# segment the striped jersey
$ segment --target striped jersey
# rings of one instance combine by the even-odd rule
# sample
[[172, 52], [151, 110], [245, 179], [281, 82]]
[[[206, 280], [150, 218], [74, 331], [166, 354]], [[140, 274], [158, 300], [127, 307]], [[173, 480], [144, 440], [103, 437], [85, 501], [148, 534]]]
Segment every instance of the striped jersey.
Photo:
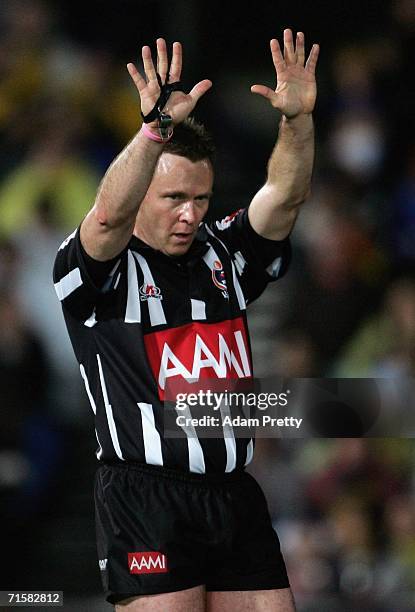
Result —
[[134, 461], [200, 473], [229, 472], [246, 465], [252, 459], [253, 441], [220, 434], [216, 437], [199, 439], [197, 435], [169, 437], [163, 435], [164, 394], [167, 384], [177, 378], [197, 380], [205, 378], [249, 378], [253, 375], [251, 353], [245, 307], [261, 294], [269, 282], [281, 277], [286, 271], [290, 257], [290, 240], [273, 241], [260, 237], [251, 227], [246, 209], [242, 209], [220, 221], [201, 223], [196, 238], [185, 256], [172, 257], [155, 250], [134, 236], [120, 255], [108, 262], [94, 261], [82, 248], [78, 228], [59, 247], [54, 267], [54, 286], [63, 309], [64, 318], [95, 419], [98, 459], [104, 461]]

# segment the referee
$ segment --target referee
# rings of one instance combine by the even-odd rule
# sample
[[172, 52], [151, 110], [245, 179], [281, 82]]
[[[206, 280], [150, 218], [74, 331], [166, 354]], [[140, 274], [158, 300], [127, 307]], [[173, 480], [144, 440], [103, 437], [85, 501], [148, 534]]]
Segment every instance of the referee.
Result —
[[95, 485], [96, 526], [99, 566], [107, 599], [117, 610], [175, 612], [269, 611], [292, 612], [295, 608], [277, 536], [272, 528], [264, 496], [256, 481], [243, 470], [252, 459], [253, 441], [229, 436], [203, 439], [196, 436], [164, 437], [164, 398], [167, 385], [173, 380], [215, 378], [252, 378], [252, 365], [245, 306], [258, 297], [269, 282], [283, 276], [290, 259], [289, 237], [300, 207], [309, 192], [314, 152], [312, 113], [316, 96], [315, 70], [319, 48], [314, 45], [305, 64], [304, 35], [285, 29], [283, 54], [276, 39], [270, 42], [277, 79], [275, 92], [264, 85], [253, 85], [251, 91], [265, 97], [282, 115], [277, 142], [268, 164], [267, 180], [247, 207], [215, 223], [204, 223], [213, 185], [214, 145], [204, 127], [188, 117], [201, 97], [212, 86], [208, 79], [200, 82], [186, 95], [181, 87], [182, 51], [180, 43], [174, 42], [170, 66], [165, 40], [157, 39], [157, 68], [147, 45], [142, 50], [145, 78], [131, 62], [127, 67], [140, 96], [144, 124], [106, 172], [93, 207], [79, 227], [61, 244], [55, 263], [53, 280], [95, 419], [98, 467]]

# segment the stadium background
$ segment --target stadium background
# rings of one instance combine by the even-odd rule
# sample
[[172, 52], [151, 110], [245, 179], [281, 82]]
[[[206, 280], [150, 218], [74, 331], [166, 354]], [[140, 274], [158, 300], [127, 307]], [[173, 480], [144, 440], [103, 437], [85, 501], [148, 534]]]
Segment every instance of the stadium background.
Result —
[[[91, 484], [95, 467], [92, 418], [51, 283], [51, 267], [57, 247], [92, 204], [97, 186], [109, 163], [139, 127], [138, 97], [124, 65], [139, 58], [140, 48], [161, 36], [184, 43], [184, 84], [210, 77], [214, 87], [199, 104], [195, 115], [213, 131], [219, 151], [212, 215], [219, 216], [247, 204], [264, 179], [266, 163], [276, 136], [278, 118], [263, 100], [249, 93], [251, 83], [275, 83], [268, 42], [286, 27], [304, 31], [308, 50], [313, 41], [322, 44], [318, 73], [319, 98], [316, 110], [317, 156], [313, 193], [293, 233], [294, 257], [290, 275], [267, 291], [250, 312], [258, 376], [391, 377], [399, 383], [414, 374], [415, 354], [415, 161], [413, 76], [415, 12], [414, 0], [369, 0], [247, 3], [208, 1], [133, 1], [72, 3], [48, 0], [2, 0], [0, 15], [0, 522], [1, 537], [0, 589], [64, 589], [67, 610], [103, 610], [94, 540]], [[252, 470], [266, 491], [274, 521], [280, 535], [300, 612], [348, 611], [407, 612], [415, 609], [415, 457], [413, 441], [404, 439], [260, 440]]]

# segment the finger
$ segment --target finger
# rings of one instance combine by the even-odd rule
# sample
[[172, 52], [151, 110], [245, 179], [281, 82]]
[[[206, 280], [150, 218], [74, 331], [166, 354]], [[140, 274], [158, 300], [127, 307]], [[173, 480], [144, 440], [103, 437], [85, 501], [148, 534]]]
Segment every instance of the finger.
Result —
[[284, 29], [284, 59], [287, 64], [296, 64], [296, 57], [294, 49], [292, 32], [291, 29]]
[[286, 64], [283, 57], [278, 40], [273, 39], [270, 41], [270, 45], [273, 62], [277, 73], [282, 71], [286, 68]]
[[305, 41], [304, 35], [301, 31], [297, 33], [296, 43], [296, 47], [297, 63], [302, 66], [304, 66], [305, 57], [305, 53], [304, 49]]
[[142, 56], [145, 74], [146, 74], [148, 81], [157, 80], [156, 73], [153, 62], [150, 47], [145, 45], [142, 49]]
[[136, 67], [133, 63], [128, 63], [127, 65], [127, 69], [133, 81], [139, 92], [141, 92], [146, 86], [147, 85], [145, 80], [138, 71]]
[[166, 42], [162, 37], [157, 40], [157, 59], [158, 57], [157, 66], [157, 71], [160, 76], [163, 84], [165, 83], [167, 74], [168, 66], [168, 60]]
[[273, 99], [275, 96], [275, 92], [267, 86], [257, 84], [252, 86], [251, 87], [251, 92], [262, 96], [268, 99]]
[[313, 44], [310, 54], [306, 63], [305, 69], [310, 73], [314, 75], [319, 53], [320, 48], [318, 44]]
[[206, 79], [196, 84], [189, 93], [189, 96], [193, 99], [194, 103], [195, 105], [199, 99], [212, 87], [212, 83], [211, 81]]
[[170, 67], [169, 82], [173, 83], [180, 80], [182, 68], [182, 48], [181, 43], [177, 42], [173, 42], [173, 50], [171, 66]]

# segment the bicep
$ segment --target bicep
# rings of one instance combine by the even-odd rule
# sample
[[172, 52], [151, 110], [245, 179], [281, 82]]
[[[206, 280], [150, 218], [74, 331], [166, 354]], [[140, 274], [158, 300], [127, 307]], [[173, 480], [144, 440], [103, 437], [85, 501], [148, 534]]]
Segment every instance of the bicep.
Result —
[[133, 233], [135, 221], [135, 218], [124, 221], [112, 226], [99, 220], [96, 206], [94, 206], [87, 215], [81, 224], [80, 233], [80, 238], [83, 248], [89, 256], [98, 261], [106, 261], [112, 259], [122, 252], [127, 245]]
[[271, 185], [265, 184], [257, 193], [252, 200], [248, 209], [248, 215], [251, 226], [261, 237], [273, 240], [283, 240], [289, 235], [296, 220], [298, 213], [298, 206], [289, 206], [281, 201], [276, 187]]

